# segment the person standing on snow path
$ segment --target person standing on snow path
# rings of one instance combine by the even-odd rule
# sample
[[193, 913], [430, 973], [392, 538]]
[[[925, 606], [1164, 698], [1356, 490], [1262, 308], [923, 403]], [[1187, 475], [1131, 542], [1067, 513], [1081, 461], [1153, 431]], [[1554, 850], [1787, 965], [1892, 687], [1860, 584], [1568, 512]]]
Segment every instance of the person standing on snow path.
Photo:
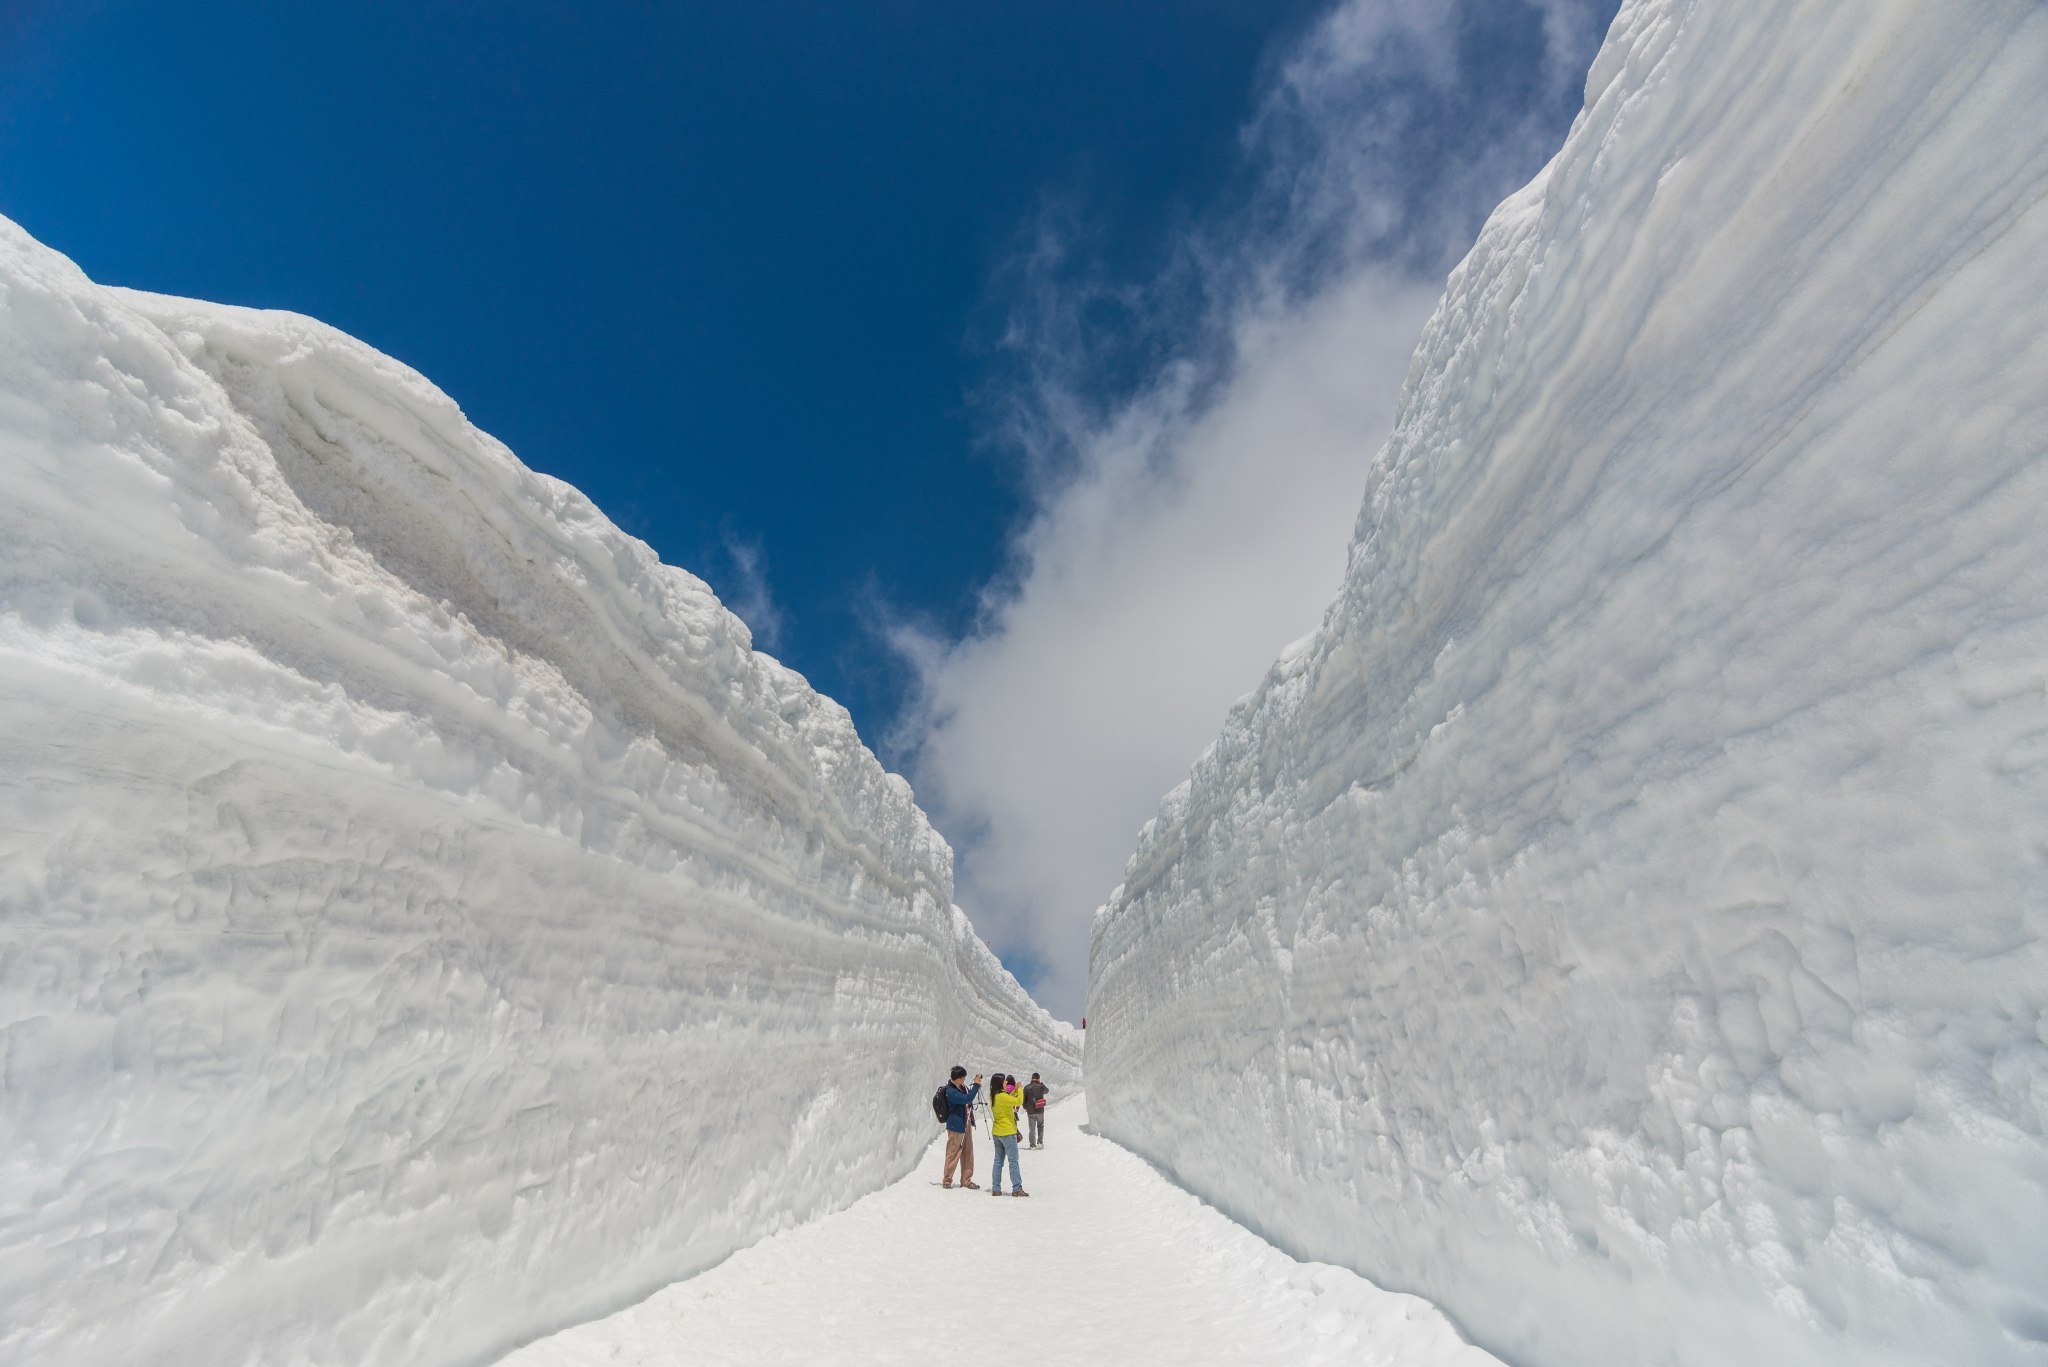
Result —
[[1041, 1080], [1039, 1073], [1033, 1072], [1030, 1082], [1022, 1089], [1025, 1111], [1028, 1122], [1029, 1148], [1042, 1149], [1044, 1133], [1044, 1111], [1049, 1095], [1049, 1090]]
[[995, 1154], [991, 1194], [997, 1196], [1003, 1195], [1002, 1185], [1005, 1159], [1011, 1175], [1012, 1196], [1021, 1197], [1029, 1195], [1021, 1185], [1017, 1115], [1024, 1102], [1014, 1077], [1001, 1079], [1004, 1085], [992, 1095], [991, 1106], [994, 1119], [991, 1131]]
[[967, 1189], [980, 1189], [973, 1181], [974, 1157], [970, 1128], [971, 1110], [981, 1089], [981, 1075], [975, 1075], [971, 1086], [963, 1085], [967, 1069], [956, 1064], [951, 1070], [949, 1083], [945, 1091], [948, 1110], [946, 1119], [947, 1139], [941, 1186], [949, 1189], [953, 1186], [957, 1167], [961, 1186]]
[[1007, 1075], [999, 1072], [991, 1076], [988, 1083], [988, 1095], [990, 1099], [982, 1102], [980, 1109], [988, 1114], [992, 1121], [992, 1098], [1004, 1090], [1005, 1085], [1009, 1079]]

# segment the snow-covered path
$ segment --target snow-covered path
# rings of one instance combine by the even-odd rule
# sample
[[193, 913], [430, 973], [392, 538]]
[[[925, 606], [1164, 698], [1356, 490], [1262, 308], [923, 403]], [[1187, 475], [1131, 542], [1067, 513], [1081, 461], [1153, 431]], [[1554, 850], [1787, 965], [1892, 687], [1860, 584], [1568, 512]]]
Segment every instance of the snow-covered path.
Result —
[[[1050, 1110], [1046, 1149], [1022, 1154], [1027, 1200], [940, 1188], [938, 1144], [908, 1177], [833, 1216], [771, 1237], [621, 1313], [531, 1344], [504, 1360], [503, 1367], [585, 1367], [590, 1364], [805, 1364], [925, 1364], [946, 1359], [945, 1336], [972, 1357], [1016, 1354], [1041, 1367], [1240, 1367], [1320, 1364], [1497, 1367], [1497, 1359], [1463, 1343], [1439, 1311], [1417, 1298], [1383, 1291], [1345, 1269], [1293, 1260], [1169, 1182], [1126, 1150], [1085, 1132], [1085, 1098]], [[986, 1134], [979, 1134], [976, 1180], [988, 1185], [990, 1157]]]

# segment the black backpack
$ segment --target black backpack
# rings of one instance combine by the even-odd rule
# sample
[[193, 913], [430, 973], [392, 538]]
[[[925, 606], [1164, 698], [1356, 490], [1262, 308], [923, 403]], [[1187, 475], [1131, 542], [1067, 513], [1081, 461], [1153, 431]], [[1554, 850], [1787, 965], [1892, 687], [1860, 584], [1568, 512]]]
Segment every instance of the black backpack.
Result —
[[942, 1125], [947, 1121], [950, 1108], [946, 1094], [951, 1082], [940, 1086], [933, 1096], [932, 1101], [935, 1117]]

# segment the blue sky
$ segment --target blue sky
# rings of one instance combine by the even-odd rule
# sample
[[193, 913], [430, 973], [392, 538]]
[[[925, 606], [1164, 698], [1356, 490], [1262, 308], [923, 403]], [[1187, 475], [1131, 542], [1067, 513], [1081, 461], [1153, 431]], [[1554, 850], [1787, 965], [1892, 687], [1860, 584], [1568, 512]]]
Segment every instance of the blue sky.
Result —
[[424, 371], [530, 464], [578, 484], [618, 522], [735, 598], [748, 593], [726, 543], [752, 549], [782, 614], [778, 651], [878, 735], [899, 701], [900, 672], [862, 624], [870, 595], [963, 628], [1024, 497], [1014, 467], [981, 443], [976, 408], [1003, 319], [993, 289], [1047, 195], [1086, 193], [1123, 268], [1143, 269], [1177, 203], [1205, 198], [1224, 174], [1257, 62], [1273, 35], [1308, 12], [1304, 3], [746, 3], [742, 4], [354, 3], [339, 5], [67, 0], [14, 18], [0, 81], [0, 209], [105, 282], [309, 312]]
[[1352, 513], [1428, 304], [1491, 205], [1535, 171], [1561, 139], [1613, 0], [1169, 0], [575, 5], [522, 0], [286, 5], [188, 0], [19, 0], [0, 9], [0, 210], [104, 282], [309, 313], [409, 362], [532, 465], [577, 484], [617, 522], [711, 582], [772, 650], [842, 702], [960, 850], [960, 899], [989, 940], [1060, 1015], [1081, 1013], [1088, 915], [1111, 887], [1141, 823], [1282, 645], [1312, 627], [1336, 587]]

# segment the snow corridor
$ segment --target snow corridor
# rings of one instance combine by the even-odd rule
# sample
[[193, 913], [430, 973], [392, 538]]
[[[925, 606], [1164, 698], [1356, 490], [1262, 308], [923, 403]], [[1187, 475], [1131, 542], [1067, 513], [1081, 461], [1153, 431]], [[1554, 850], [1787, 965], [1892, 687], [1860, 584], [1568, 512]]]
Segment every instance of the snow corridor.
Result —
[[1021, 1154], [1027, 1199], [990, 1199], [992, 1147], [984, 1130], [976, 1134], [976, 1192], [939, 1186], [943, 1142], [936, 1142], [907, 1177], [832, 1216], [776, 1234], [616, 1315], [531, 1343], [504, 1360], [502, 1367], [830, 1364], [926, 1364], [959, 1351], [1023, 1352], [1031, 1362], [1072, 1367], [1119, 1367], [1155, 1363], [1186, 1367], [1312, 1367], [1497, 1367], [1497, 1359], [1465, 1343], [1441, 1313], [1424, 1300], [1383, 1290], [1346, 1269], [1294, 1260], [1167, 1180], [1133, 1154], [1086, 1131], [1085, 1097], [1049, 1109], [1045, 1149]]

